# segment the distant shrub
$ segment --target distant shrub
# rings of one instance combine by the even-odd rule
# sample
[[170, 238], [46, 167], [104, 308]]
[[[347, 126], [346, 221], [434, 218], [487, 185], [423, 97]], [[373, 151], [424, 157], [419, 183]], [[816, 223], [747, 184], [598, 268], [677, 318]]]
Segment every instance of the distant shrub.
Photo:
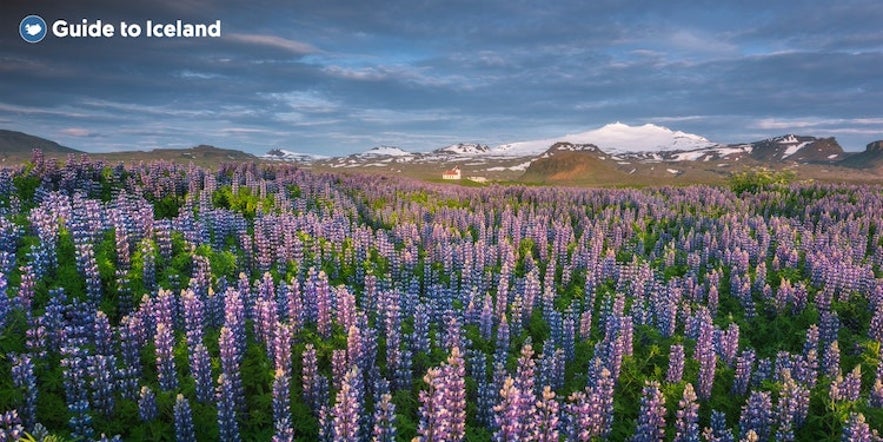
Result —
[[796, 175], [793, 171], [788, 170], [776, 171], [764, 168], [760, 168], [732, 174], [729, 179], [729, 187], [736, 193], [746, 193], [744, 192], [756, 193], [762, 190], [768, 190], [772, 188], [781, 187], [785, 186], [790, 183], [795, 179]]

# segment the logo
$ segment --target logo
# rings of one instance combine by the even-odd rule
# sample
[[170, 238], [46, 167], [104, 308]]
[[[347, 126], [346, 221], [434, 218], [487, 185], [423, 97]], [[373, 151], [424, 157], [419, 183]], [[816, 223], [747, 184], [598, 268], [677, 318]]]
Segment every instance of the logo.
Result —
[[45, 21], [39, 15], [29, 15], [22, 20], [20, 24], [20, 35], [22, 39], [29, 43], [37, 43], [43, 40], [47, 33], [47, 26]]

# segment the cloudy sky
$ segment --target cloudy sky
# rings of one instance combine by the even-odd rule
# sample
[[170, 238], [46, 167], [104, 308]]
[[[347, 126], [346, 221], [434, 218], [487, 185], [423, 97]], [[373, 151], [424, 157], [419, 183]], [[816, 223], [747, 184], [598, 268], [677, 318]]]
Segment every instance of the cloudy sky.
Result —
[[[24, 131], [89, 151], [191, 146], [203, 143], [261, 153], [273, 147], [327, 154], [346, 154], [383, 144], [423, 151], [461, 141], [493, 144], [586, 131], [617, 120], [629, 124], [653, 123], [702, 135], [716, 142], [745, 142], [788, 133], [836, 137], [847, 150], [861, 150], [868, 142], [883, 138], [883, 2], [878, 0], [840, 1], [735, 1], [567, 0], [548, 2], [518, 1], [317, 0], [228, 2], [205, 0], [161, 0], [145, 2], [110, 0], [60, 1], [4, 0], [0, 6], [0, 128]], [[46, 21], [100, 19], [107, 23], [183, 20], [199, 24], [222, 20], [221, 39], [61, 39], [50, 35], [39, 44], [27, 44], [18, 35], [18, 23], [28, 14], [40, 14]]]

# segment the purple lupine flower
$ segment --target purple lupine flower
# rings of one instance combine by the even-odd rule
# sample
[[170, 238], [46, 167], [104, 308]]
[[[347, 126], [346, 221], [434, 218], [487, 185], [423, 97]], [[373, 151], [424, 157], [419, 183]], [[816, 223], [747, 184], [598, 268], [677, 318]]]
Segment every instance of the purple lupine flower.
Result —
[[428, 390], [421, 390], [419, 397], [421, 404], [417, 441], [451, 441], [462, 440], [465, 436], [466, 398], [465, 393], [465, 366], [458, 347], [453, 347], [447, 361], [439, 367], [430, 368], [423, 379], [428, 385]]
[[598, 432], [596, 428], [600, 424], [594, 417], [600, 418], [600, 414], [589, 401], [587, 395], [581, 391], [577, 391], [569, 396], [564, 408], [564, 412], [566, 417], [566, 439], [584, 442], [590, 441]]
[[[773, 437], [778, 442], [794, 442], [796, 438], [794, 431], [793, 424], [791, 421], [781, 421], [778, 426]], [[752, 434], [756, 436], [756, 433], [750, 433]]]
[[319, 271], [314, 288], [315, 292], [314, 294], [317, 311], [317, 329], [320, 335], [324, 337], [329, 337], [331, 332], [332, 310], [332, 305], [331, 292], [329, 288], [328, 278], [324, 271]]
[[237, 341], [232, 330], [229, 327], [225, 326], [220, 329], [219, 342], [221, 369], [224, 376], [225, 383], [229, 385], [231, 398], [237, 409], [241, 409], [244, 405], [244, 390], [241, 377], [240, 366], [243, 356], [237, 345]]
[[396, 420], [395, 405], [392, 401], [392, 396], [388, 393], [384, 393], [375, 407], [374, 420], [374, 424], [372, 434], [372, 442], [394, 442], [396, 439]]
[[350, 367], [347, 360], [347, 353], [345, 349], [334, 349], [332, 352], [331, 363], [333, 387], [336, 391], [340, 389], [344, 378]]
[[494, 353], [494, 361], [498, 360], [505, 361], [505, 357], [508, 353], [510, 334], [509, 324], [506, 315], [503, 314], [497, 327], [496, 342]]
[[[563, 336], [562, 345], [566, 359], [569, 361], [574, 359], [575, 355], [575, 350], [576, 332], [574, 315], [573, 315], [572, 311], [565, 315], [563, 322]], [[629, 327], [625, 328], [622, 337], [626, 347], [626, 353], [631, 355], [632, 341], [631, 317], [627, 317], [629, 322]]]
[[300, 330], [303, 326], [304, 321], [305, 309], [300, 287], [300, 283], [293, 276], [289, 284], [287, 286], [287, 291], [285, 291], [285, 300], [289, 324], [293, 330]]
[[830, 386], [829, 395], [832, 401], [855, 401], [859, 398], [861, 386], [861, 365], [857, 365], [845, 378], [841, 375], [837, 376]]
[[672, 344], [670, 348], [668, 370], [666, 380], [671, 383], [676, 383], [681, 381], [683, 377], [685, 358], [684, 346], [681, 344]]
[[819, 365], [818, 355], [819, 335], [819, 328], [814, 324], [807, 329], [802, 355], [798, 357], [798, 361], [792, 373], [793, 377], [799, 382], [811, 389], [814, 387], [817, 381]]
[[273, 350], [272, 355], [274, 360], [274, 364], [277, 369], [282, 369], [285, 374], [290, 376], [292, 363], [291, 358], [292, 334], [292, 330], [290, 326], [280, 322], [275, 323], [275, 331], [273, 335]]
[[772, 371], [772, 363], [769, 358], [762, 358], [757, 361], [756, 368], [752, 376], [752, 386], [758, 386], [764, 381], [770, 379]]
[[444, 406], [447, 411], [448, 420], [447, 425], [452, 440], [459, 440], [465, 437], [466, 405], [465, 363], [458, 347], [453, 347], [445, 365], [443, 366], [444, 382]]
[[503, 442], [510, 442], [528, 439], [532, 429], [528, 427], [531, 422], [523, 418], [522, 414], [524, 410], [533, 404], [522, 404], [523, 395], [515, 385], [515, 381], [511, 377], [507, 377], [499, 393], [501, 397], [500, 401], [494, 408], [497, 429], [494, 434], [493, 440]]
[[[143, 323], [139, 316], [125, 316], [120, 322], [118, 329], [119, 333], [119, 344], [123, 365], [131, 369], [135, 377], [140, 376], [141, 371], [140, 350], [143, 344]], [[134, 393], [137, 396], [137, 386]]]
[[800, 384], [786, 371], [784, 374], [784, 378], [777, 407], [780, 425], [786, 423], [796, 429], [802, 426], [808, 414], [810, 402], [810, 391], [807, 387]]
[[781, 382], [784, 378], [783, 373], [786, 371], [791, 371], [793, 367], [793, 359], [791, 353], [784, 351], [778, 351], [776, 357], [774, 368], [774, 381]]
[[90, 439], [94, 433], [92, 426], [92, 419], [89, 413], [89, 404], [87, 400], [81, 400], [68, 405], [68, 411], [71, 416], [68, 423], [71, 430], [71, 436], [75, 439]]
[[[711, 417], [711, 427], [706, 427], [703, 431], [702, 435], [704, 440], [707, 442], [735, 442], [735, 438], [731, 430], [728, 428], [726, 420], [726, 414], [716, 410], [712, 410]], [[749, 430], [753, 433], [755, 431]]]
[[589, 339], [591, 333], [592, 323], [593, 306], [587, 304], [580, 317], [580, 338], [584, 340]]
[[147, 386], [142, 386], [140, 390], [140, 396], [138, 402], [140, 419], [145, 422], [151, 421], [157, 418], [158, 412], [155, 393]]
[[651, 381], [646, 383], [643, 389], [639, 413], [638, 416], [636, 434], [630, 439], [634, 442], [645, 442], [662, 441], [665, 437], [665, 417], [666, 413], [664, 396], [659, 388], [659, 383], [655, 381]]
[[534, 409], [533, 405], [538, 401], [535, 392], [535, 369], [536, 363], [533, 357], [533, 352], [531, 339], [529, 337], [522, 348], [520, 357], [517, 362], [515, 381], [515, 386], [522, 396], [519, 402], [523, 408], [521, 410], [520, 419], [524, 422], [532, 422], [534, 419]]
[[741, 439], [747, 437], [749, 431], [753, 430], [756, 434], [759, 440], [767, 440], [770, 435], [770, 431], [772, 426], [772, 405], [770, 393], [765, 391], [752, 391], [746, 403], [743, 407], [739, 422], [740, 434]]
[[698, 396], [704, 400], [708, 400], [710, 398], [714, 380], [717, 356], [714, 350], [714, 326], [710, 317], [706, 311], [701, 316], [699, 331], [695, 352], [695, 356], [699, 362]]
[[19, 269], [21, 276], [21, 280], [18, 292], [18, 306], [29, 315], [31, 312], [31, 305], [35, 292], [36, 278], [33, 267], [29, 265], [19, 267]]
[[871, 390], [869, 395], [869, 399], [868, 404], [872, 407], [879, 408], [883, 407], [883, 380], [879, 377], [877, 377]]
[[244, 353], [245, 349], [245, 332], [246, 306], [241, 291], [233, 287], [228, 287], [224, 296], [224, 323], [222, 329], [225, 328], [229, 329], [230, 336], [227, 338], [234, 351], [233, 354], [240, 355]]
[[158, 381], [161, 389], [165, 391], [170, 391], [177, 388], [178, 382], [174, 358], [174, 339], [173, 332], [170, 325], [162, 322], [159, 322], [156, 327], [155, 341], [157, 370]]
[[363, 353], [364, 349], [360, 328], [355, 325], [351, 325], [348, 330], [347, 337], [347, 347], [344, 353], [346, 366], [351, 366], [356, 365], [362, 370], [368, 368], [363, 365], [365, 362]]
[[12, 309], [12, 307], [9, 302], [7, 291], [8, 280], [5, 274], [0, 268], [0, 332], [5, 331], [6, 324], [8, 316]]
[[216, 394], [219, 430], [219, 440], [226, 442], [236, 442], [241, 441], [237, 419], [237, 407], [235, 387], [233, 383], [223, 373], [218, 376], [218, 384]]
[[535, 421], [531, 430], [533, 433], [531, 439], [540, 442], [557, 442], [559, 439], [559, 416], [560, 418], [559, 404], [555, 397], [555, 392], [551, 390], [550, 386], [546, 385], [543, 389], [540, 398], [536, 403]]
[[13, 382], [15, 386], [23, 391], [24, 399], [24, 403], [20, 409], [22, 412], [22, 422], [26, 428], [32, 429], [36, 422], [37, 402], [38, 389], [37, 388], [37, 380], [34, 371], [34, 364], [32, 358], [26, 354], [13, 357], [13, 363], [11, 371]]
[[189, 355], [191, 374], [194, 380], [197, 400], [202, 403], [207, 403], [212, 400], [214, 393], [214, 389], [212, 385], [212, 373], [210, 356], [205, 345], [199, 342]]
[[749, 348], [743, 351], [736, 360], [734, 379], [731, 391], [734, 394], [739, 395], [743, 395], [747, 393], [755, 358], [755, 354], [754, 350]]
[[99, 311], [95, 313], [93, 328], [94, 326], [94, 340], [96, 353], [107, 356], [112, 355], [114, 347], [113, 342], [114, 336], [113, 331], [108, 318], [104, 312]]
[[589, 441], [594, 437], [600, 437], [604, 438], [608, 436], [612, 425], [613, 415], [613, 397], [615, 382], [610, 371], [606, 367], [600, 366], [600, 360], [595, 357], [595, 364], [599, 366], [597, 373], [590, 381], [584, 392], [579, 391], [574, 393], [570, 396], [564, 410], [566, 418], [567, 430], [567, 438], [571, 440]]
[[456, 315], [451, 315], [445, 322], [445, 327], [442, 344], [444, 348], [458, 348], [462, 346], [463, 337], [462, 328], [459, 320]]
[[196, 441], [196, 437], [195, 430], [192, 418], [191, 408], [187, 399], [182, 394], [178, 394], [176, 400], [173, 411], [174, 413], [174, 423], [176, 439], [179, 442], [192, 442]]
[[687, 382], [684, 389], [682, 398], [678, 403], [678, 408], [676, 413], [675, 432], [674, 442], [699, 442], [699, 427], [698, 423], [699, 417], [699, 406], [693, 385]]
[[493, 318], [493, 313], [491, 296], [488, 293], [484, 298], [482, 310], [481, 309], [479, 320], [479, 332], [483, 339], [490, 340], [492, 336]]
[[312, 343], [307, 343], [302, 356], [302, 390], [305, 402], [310, 406], [314, 413], [317, 413], [321, 405], [317, 387], [316, 387], [318, 379], [321, 375], [318, 372], [318, 360], [316, 351]]
[[718, 289], [716, 285], [712, 285], [708, 291], [707, 297], [707, 301], [706, 305], [712, 317], [716, 317], [719, 304], [719, 294]]
[[840, 364], [840, 350], [838, 341], [835, 340], [829, 344], [824, 353], [822, 359], [822, 366], [821, 368], [823, 373], [832, 378], [836, 378], [841, 373]]
[[193, 290], [187, 289], [182, 294], [185, 335], [188, 348], [193, 350], [198, 345], [202, 343], [205, 323], [205, 310], [203, 302], [200, 298]]
[[725, 332], [721, 333], [720, 348], [720, 353], [721, 357], [726, 364], [731, 365], [735, 359], [738, 352], [739, 337], [740, 333], [739, 326], [735, 323], [731, 323]]
[[870, 426], [866, 423], [864, 415], [860, 413], [850, 413], [848, 420], [843, 427], [842, 438], [842, 442], [870, 442], [877, 441], [880, 439], [871, 430]]
[[412, 365], [413, 360], [412, 356], [413, 354], [407, 341], [403, 343], [403, 347], [401, 350], [401, 357], [395, 375], [395, 390], [402, 390], [411, 388], [413, 378]]
[[599, 434], [605, 438], [609, 435], [612, 427], [614, 416], [614, 391], [616, 380], [610, 371], [604, 368], [600, 373], [596, 383], [593, 387], [590, 395], [590, 399], [597, 408], [601, 418], [599, 428]]
[[272, 387], [273, 400], [272, 404], [274, 420], [274, 431], [273, 442], [292, 442], [294, 435], [290, 406], [290, 385], [291, 383], [290, 372], [286, 372], [282, 367], [277, 367], [275, 373], [274, 379]]
[[254, 323], [255, 336], [265, 347], [268, 354], [272, 356], [273, 352], [273, 337], [276, 325], [278, 322], [277, 305], [274, 300], [264, 298], [262, 294], [256, 301], [254, 309], [255, 318]]
[[359, 422], [363, 407], [362, 400], [363, 402], [364, 392], [360, 382], [361, 374], [357, 366], [352, 366], [347, 372], [342, 382], [336, 398], [335, 404], [331, 411], [333, 419], [332, 428], [332, 433], [334, 441], [355, 442], [359, 440], [361, 432]]
[[89, 366], [88, 370], [91, 378], [92, 403], [98, 411], [102, 413], [106, 416], [110, 416], [114, 410], [114, 403], [115, 386], [114, 377], [116, 360], [115, 356], [93, 355], [89, 357]]
[[883, 343], [883, 303], [879, 303], [872, 318], [870, 322], [868, 333], [870, 338], [882, 343]]
[[7, 441], [18, 441], [25, 437], [25, 429], [22, 425], [21, 419], [19, 417], [16, 410], [11, 410], [0, 414], [0, 440]]

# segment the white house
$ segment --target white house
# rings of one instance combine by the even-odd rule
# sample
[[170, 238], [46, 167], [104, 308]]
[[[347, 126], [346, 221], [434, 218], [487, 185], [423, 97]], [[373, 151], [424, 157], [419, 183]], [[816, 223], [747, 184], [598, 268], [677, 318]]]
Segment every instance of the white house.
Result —
[[461, 172], [459, 166], [456, 166], [452, 169], [444, 171], [442, 177], [445, 180], [461, 180]]

